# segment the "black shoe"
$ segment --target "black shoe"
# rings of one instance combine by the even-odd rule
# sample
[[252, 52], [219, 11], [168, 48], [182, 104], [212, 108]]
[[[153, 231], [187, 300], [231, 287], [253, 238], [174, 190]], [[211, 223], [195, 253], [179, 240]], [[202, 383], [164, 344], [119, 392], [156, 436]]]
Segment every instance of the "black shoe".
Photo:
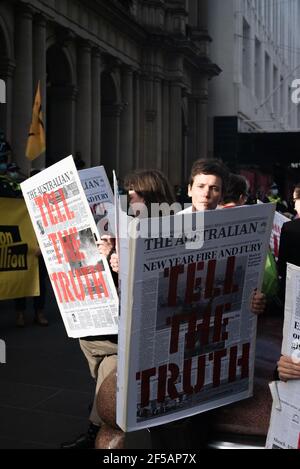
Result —
[[62, 443], [61, 445], [61, 449], [94, 449], [95, 447], [95, 442], [97, 434], [100, 428], [100, 427], [91, 423], [89, 426], [87, 433], [85, 434], [80, 435], [77, 439], [71, 442]]

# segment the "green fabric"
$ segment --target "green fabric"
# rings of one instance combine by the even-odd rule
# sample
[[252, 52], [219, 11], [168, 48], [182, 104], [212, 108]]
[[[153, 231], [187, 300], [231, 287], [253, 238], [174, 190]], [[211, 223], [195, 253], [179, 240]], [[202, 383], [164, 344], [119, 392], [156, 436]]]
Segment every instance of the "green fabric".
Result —
[[273, 253], [269, 250], [267, 255], [264, 273], [262, 289], [262, 292], [266, 295], [267, 299], [272, 299], [277, 295], [279, 288], [279, 282], [277, 268], [275, 260]]

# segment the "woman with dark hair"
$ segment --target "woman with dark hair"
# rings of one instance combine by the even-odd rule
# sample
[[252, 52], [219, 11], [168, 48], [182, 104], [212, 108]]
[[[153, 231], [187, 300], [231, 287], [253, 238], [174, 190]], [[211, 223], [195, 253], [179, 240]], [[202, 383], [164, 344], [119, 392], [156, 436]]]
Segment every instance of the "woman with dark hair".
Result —
[[[128, 214], [136, 217], [143, 218], [154, 216], [170, 215], [170, 206], [180, 211], [181, 207], [179, 203], [177, 208], [174, 204], [175, 202], [175, 195], [168, 181], [162, 172], [155, 170], [137, 170], [127, 175], [124, 181], [124, 187], [128, 194], [129, 199], [128, 202], [129, 205]], [[118, 254], [114, 253], [110, 257], [110, 264], [113, 271], [118, 273], [119, 265]], [[159, 211], [156, 204], [160, 204]]]
[[128, 191], [129, 197], [129, 204], [134, 203], [135, 199], [140, 203], [144, 203], [148, 210], [150, 216], [151, 214], [151, 203], [165, 203], [172, 204], [175, 200], [175, 196], [172, 189], [163, 173], [157, 170], [137, 170], [126, 176], [124, 183], [124, 188]]
[[[89, 421], [90, 421], [87, 433], [79, 436], [75, 441], [64, 443], [60, 446], [65, 449], [81, 449], [94, 448], [96, 437], [101, 426], [102, 422], [97, 409], [97, 397], [100, 387], [104, 380], [116, 370], [117, 364], [117, 354], [118, 350], [117, 339], [117, 335], [112, 336], [104, 336], [92, 337], [80, 339], [80, 346], [88, 362], [91, 374], [96, 382], [96, 386], [94, 400], [91, 410]], [[164, 175], [159, 170], [138, 170], [128, 175], [125, 180], [125, 189], [128, 190], [129, 200], [129, 214], [141, 217], [146, 217], [151, 216], [151, 204], [166, 204], [162, 210], [172, 204], [175, 200], [172, 189]], [[114, 253], [115, 241], [112, 237], [103, 236], [99, 244], [100, 253], [106, 256], [114, 272], [118, 272], [118, 255]]]

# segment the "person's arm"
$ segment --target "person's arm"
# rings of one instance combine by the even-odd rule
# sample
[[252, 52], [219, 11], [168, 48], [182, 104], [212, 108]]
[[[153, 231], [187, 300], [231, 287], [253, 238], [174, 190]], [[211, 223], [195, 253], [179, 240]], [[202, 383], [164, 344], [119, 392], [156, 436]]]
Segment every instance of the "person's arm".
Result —
[[117, 273], [119, 272], [119, 259], [117, 254], [115, 253], [113, 253], [110, 258], [110, 265], [112, 270]]
[[252, 296], [250, 308], [252, 312], [253, 313], [257, 315], [264, 313], [266, 306], [266, 298], [265, 294], [259, 291], [255, 290]]
[[278, 361], [277, 366], [278, 373], [280, 380], [285, 381], [287, 381], [293, 379], [300, 379], [300, 361], [297, 362], [296, 360], [291, 357], [287, 356], [281, 356], [280, 360]]
[[110, 257], [115, 248], [115, 238], [113, 238], [107, 235], [103, 235], [100, 240], [101, 241], [97, 242], [98, 247], [100, 254], [101, 254], [108, 258]]

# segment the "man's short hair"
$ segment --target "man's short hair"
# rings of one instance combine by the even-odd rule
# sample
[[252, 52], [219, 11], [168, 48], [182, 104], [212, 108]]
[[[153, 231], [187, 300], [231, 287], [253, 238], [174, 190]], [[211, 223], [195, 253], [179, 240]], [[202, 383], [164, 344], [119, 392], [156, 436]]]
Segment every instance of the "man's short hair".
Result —
[[244, 176], [233, 173], [229, 175], [229, 178], [227, 186], [224, 192], [223, 202], [226, 203], [235, 202], [235, 203], [239, 202], [240, 197], [243, 196], [247, 196], [248, 194], [248, 184], [246, 179]]
[[218, 176], [222, 181], [222, 194], [223, 194], [227, 185], [229, 177], [229, 171], [225, 164], [219, 159], [199, 159], [194, 162], [191, 171], [189, 184], [192, 186], [196, 176], [201, 174]]

